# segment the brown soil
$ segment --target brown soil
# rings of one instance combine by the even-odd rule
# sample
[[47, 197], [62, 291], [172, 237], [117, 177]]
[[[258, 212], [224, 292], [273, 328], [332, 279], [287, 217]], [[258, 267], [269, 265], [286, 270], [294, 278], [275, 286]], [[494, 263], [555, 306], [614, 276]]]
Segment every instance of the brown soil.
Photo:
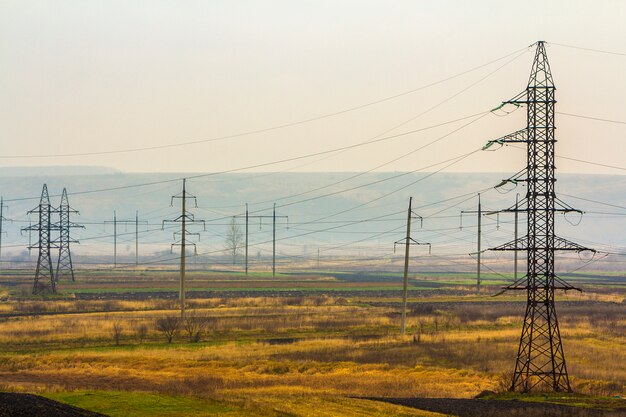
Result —
[[615, 410], [588, 409], [557, 404], [539, 403], [511, 400], [465, 399], [435, 398], [376, 398], [375, 400], [382, 401], [413, 408], [461, 417], [493, 417], [497, 416], [526, 417], [626, 417], [626, 407]]
[[85, 410], [64, 404], [39, 396], [31, 394], [11, 393], [0, 393], [0, 417], [36, 417], [34, 416], [49, 417], [106, 417], [105, 415]]

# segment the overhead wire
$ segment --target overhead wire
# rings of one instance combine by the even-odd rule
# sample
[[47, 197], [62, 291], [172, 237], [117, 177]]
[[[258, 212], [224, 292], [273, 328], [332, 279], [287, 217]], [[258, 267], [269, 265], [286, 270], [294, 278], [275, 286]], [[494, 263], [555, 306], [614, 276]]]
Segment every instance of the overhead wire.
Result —
[[594, 52], [619, 56], [626, 56], [626, 53], [611, 51], [597, 49], [577, 46], [558, 43], [553, 42], [549, 42], [550, 45], [560, 46], [563, 47]]
[[599, 121], [618, 124], [622, 124], [626, 125], [626, 121], [610, 119], [596, 117], [581, 115], [571, 113], [561, 112], [556, 112], [556, 114], [563, 115], [571, 117], [586, 119], [590, 120]]
[[[206, 177], [247, 170], [274, 165], [282, 164], [286, 162], [308, 158], [315, 156], [331, 153], [339, 150], [360, 147], [374, 142], [363, 142], [327, 150], [297, 156], [278, 160], [215, 172], [190, 175], [162, 180], [153, 181], [141, 183], [87, 190], [69, 192], [67, 196], [72, 196], [89, 194], [122, 190], [175, 182], [179, 182], [184, 179], [191, 180]], [[440, 124], [423, 128], [416, 129], [382, 138], [376, 139], [377, 142], [408, 135], [425, 130], [478, 116], [481, 118], [489, 114], [489, 111], [484, 111]], [[11, 202], [33, 200], [38, 200], [41, 196], [34, 196], [30, 197], [12, 198], [3, 200], [6, 202]], [[59, 197], [61, 194], [54, 194], [49, 197]]]
[[[334, 149], [271, 162], [212, 173], [187, 176], [183, 177], [187, 179], [192, 179], [245, 170], [257, 168], [311, 157], [349, 149], [374, 143], [418, 132], [425, 129], [415, 129], [411, 131], [389, 136]], [[462, 90], [409, 120], [388, 130], [388, 132], [409, 122], [459, 95], [479, 83], [510, 63], [522, 56], [527, 50], [527, 48], [523, 48], [502, 58], [503, 59], [510, 57], [512, 55], [517, 55], [502, 65]], [[132, 188], [168, 183], [182, 180], [183, 178], [176, 178], [167, 180], [147, 182], [147, 183], [106, 188], [95, 190], [90, 190], [68, 193], [68, 195], [77, 195], [118, 190]], [[484, 113], [477, 113], [477, 114], [458, 119], [453, 121], [430, 127], [431, 128], [476, 116]], [[4, 201], [19, 201], [35, 199], [40, 197], [32, 197], [30, 198], [20, 198], [8, 199]], [[489, 112], [485, 112], [484, 115], [489, 114]], [[56, 195], [50, 196], [55, 197]]]
[[366, 103], [341, 110], [309, 118], [296, 121], [259, 129], [211, 138], [191, 141], [173, 144], [157, 145], [153, 146], [115, 150], [92, 152], [36, 155], [1, 155], [0, 159], [21, 158], [69, 157], [71, 157], [125, 153], [170, 148], [230, 139], [257, 134], [299, 125], [343, 114], [378, 104], [420, 91], [425, 89], [451, 80], [485, 67], [521, 52], [525, 52], [529, 49], [525, 47], [512, 52], [499, 58], [431, 83], [396, 94]]

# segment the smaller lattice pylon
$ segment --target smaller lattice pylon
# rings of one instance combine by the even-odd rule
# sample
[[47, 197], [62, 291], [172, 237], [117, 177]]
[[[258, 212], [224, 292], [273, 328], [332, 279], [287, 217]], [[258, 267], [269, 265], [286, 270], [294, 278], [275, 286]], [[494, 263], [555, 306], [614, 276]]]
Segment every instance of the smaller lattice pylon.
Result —
[[38, 234], [38, 241], [34, 244], [29, 245], [29, 249], [37, 249], [39, 253], [33, 287], [33, 294], [52, 293], [56, 293], [56, 285], [51, 256], [51, 249], [57, 247], [55, 243], [51, 241], [51, 232], [56, 229], [56, 225], [51, 224], [51, 216], [58, 211], [52, 208], [50, 204], [49, 196], [46, 183], [43, 187], [39, 205], [27, 213], [30, 214], [38, 214], [38, 223], [22, 229], [22, 231], [36, 231]]
[[56, 242], [59, 250], [55, 276], [55, 282], [58, 283], [62, 277], [69, 275], [74, 283], [75, 277], [72, 261], [70, 247], [70, 243], [79, 243], [79, 241], [71, 238], [70, 231], [73, 228], [84, 228], [84, 226], [74, 223], [70, 221], [70, 214], [80, 214], [77, 210], [72, 209], [69, 204], [66, 188], [64, 188], [62, 193], [61, 202], [58, 210], [59, 216], [59, 221], [56, 226], [59, 231], [59, 236]]

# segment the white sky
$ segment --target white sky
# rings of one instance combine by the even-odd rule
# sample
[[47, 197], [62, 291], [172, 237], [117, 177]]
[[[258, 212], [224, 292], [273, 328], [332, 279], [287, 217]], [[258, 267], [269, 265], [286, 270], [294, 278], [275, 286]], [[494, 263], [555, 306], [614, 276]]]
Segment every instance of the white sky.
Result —
[[[0, 5], [0, 158], [0, 166], [103, 165], [131, 172], [222, 171], [349, 145], [371, 139], [455, 95], [451, 100], [389, 133], [395, 134], [489, 110], [525, 88], [533, 57], [532, 49], [476, 85], [460, 93], [507, 61], [501, 61], [451, 81], [364, 109], [289, 128], [225, 140], [161, 150], [79, 157], [5, 158], [16, 155], [50, 155], [138, 148], [206, 139], [284, 124], [348, 108], [423, 86], [522, 49], [540, 39], [549, 42], [626, 53], [626, 1], [346, 1], [171, 1], [1, 0]], [[609, 119], [626, 120], [626, 56], [604, 54], [551, 45], [547, 50], [557, 88], [557, 111]], [[558, 155], [626, 167], [626, 126], [557, 115]], [[254, 169], [258, 171], [362, 171], [372, 169], [461, 126], [462, 122], [348, 151], [326, 159], [320, 157]], [[428, 148], [378, 168], [382, 171], [411, 171], [474, 150], [489, 140], [525, 126], [523, 109], [503, 118], [491, 115]], [[447, 171], [516, 171], [524, 166], [524, 152], [509, 148], [472, 156]], [[621, 174], [625, 172], [558, 159], [559, 172]]]

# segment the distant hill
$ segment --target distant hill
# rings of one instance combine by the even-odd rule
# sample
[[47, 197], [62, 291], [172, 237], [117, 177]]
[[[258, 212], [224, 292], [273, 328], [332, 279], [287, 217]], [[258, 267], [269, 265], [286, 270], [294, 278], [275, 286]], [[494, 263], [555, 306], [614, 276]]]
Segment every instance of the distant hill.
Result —
[[[514, 191], [509, 184], [498, 190], [490, 189], [511, 173], [365, 173], [266, 173], [210, 174], [200, 177], [196, 174], [131, 174], [98, 167], [34, 168], [26, 176], [24, 168], [0, 168], [0, 192], [9, 208], [3, 214], [14, 223], [4, 222], [2, 258], [27, 259], [28, 233], [20, 234], [20, 228], [28, 226], [29, 219], [26, 212], [37, 205], [42, 185], [46, 183], [55, 205], [63, 188], [69, 190], [71, 206], [81, 212], [71, 220], [84, 224], [85, 229], [74, 229], [71, 234], [82, 242], [74, 247], [76, 255], [111, 260], [114, 210], [118, 220], [118, 254], [121, 259], [134, 260], [135, 214], [148, 225], [140, 223], [140, 255], [145, 256], [169, 256], [174, 229], [161, 230], [162, 221], [180, 216], [180, 199], [170, 200], [181, 191], [181, 177], [188, 177], [188, 192], [197, 197], [198, 209], [190, 202], [190, 209], [198, 219], [206, 220], [206, 232], [199, 228], [198, 252], [221, 258], [228, 226], [232, 216], [243, 215], [248, 202], [251, 215], [270, 216], [275, 201], [278, 215], [289, 215], [289, 220], [279, 220], [277, 228], [278, 252], [288, 256], [315, 257], [319, 248], [323, 256], [338, 255], [370, 256], [393, 253], [393, 242], [404, 236], [408, 198], [413, 195], [415, 211], [424, 218], [423, 227], [414, 226], [414, 239], [432, 243], [434, 254], [455, 254], [461, 257], [475, 250], [476, 232], [476, 215], [463, 215], [463, 229], [460, 228], [460, 210], [476, 210], [476, 192], [483, 190], [482, 200], [484, 211], [513, 207], [517, 191], [524, 197], [525, 189], [520, 183]], [[581, 219], [577, 214], [557, 214], [557, 233], [586, 245], [621, 252], [626, 245], [626, 222], [626, 176], [584, 175], [563, 174], [558, 177], [557, 192], [562, 200], [571, 206], [590, 212]], [[512, 214], [501, 214], [498, 223], [495, 215], [484, 218], [483, 247], [495, 246], [513, 238]], [[252, 218], [249, 225], [251, 256], [260, 259], [271, 252], [271, 219]], [[236, 220], [243, 232], [244, 220], [239, 216]]]

